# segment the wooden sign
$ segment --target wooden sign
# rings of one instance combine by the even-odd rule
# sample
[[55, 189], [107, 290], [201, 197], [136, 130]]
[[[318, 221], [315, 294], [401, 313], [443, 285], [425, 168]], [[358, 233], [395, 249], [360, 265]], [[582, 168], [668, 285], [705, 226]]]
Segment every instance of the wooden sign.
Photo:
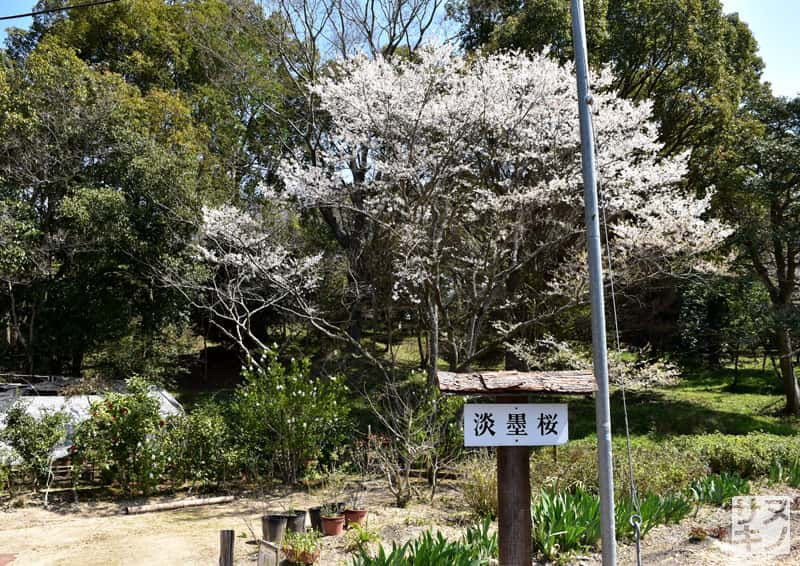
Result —
[[464, 406], [464, 429], [465, 447], [491, 446], [540, 446], [566, 444], [568, 437], [567, 404], [498, 403], [496, 404], [468, 404]]

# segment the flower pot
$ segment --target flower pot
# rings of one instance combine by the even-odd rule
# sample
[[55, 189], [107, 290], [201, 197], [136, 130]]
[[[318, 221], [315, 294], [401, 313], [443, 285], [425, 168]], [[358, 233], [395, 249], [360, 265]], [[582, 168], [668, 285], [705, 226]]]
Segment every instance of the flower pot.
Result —
[[275, 543], [279, 545], [282, 541], [286, 529], [288, 517], [284, 514], [268, 514], [262, 516], [262, 533], [264, 540]]
[[314, 564], [320, 556], [320, 550], [318, 547], [314, 552], [300, 551], [290, 547], [283, 547], [283, 551], [287, 561], [294, 564]]
[[362, 524], [367, 515], [368, 511], [365, 509], [345, 509], [344, 514], [347, 527], [348, 526], [354, 524]]
[[286, 514], [287, 516], [287, 527], [288, 531], [292, 532], [305, 533], [306, 516], [306, 512], [303, 510], [293, 510]]
[[325, 536], [337, 536], [343, 534], [345, 519], [344, 515], [338, 515], [336, 516], [322, 516], [322, 531]]
[[308, 510], [312, 529], [316, 530], [321, 532], [322, 528], [321, 521], [321, 507], [313, 507]]

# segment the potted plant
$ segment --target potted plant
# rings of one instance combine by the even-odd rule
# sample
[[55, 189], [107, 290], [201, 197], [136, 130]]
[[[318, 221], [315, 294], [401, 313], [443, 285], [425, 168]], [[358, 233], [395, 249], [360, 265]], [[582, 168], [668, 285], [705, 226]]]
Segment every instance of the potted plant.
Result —
[[363, 498], [364, 488], [363, 484], [359, 483], [356, 489], [352, 491], [348, 499], [347, 505], [344, 511], [346, 526], [357, 524], [361, 526], [368, 512], [363, 503]]
[[336, 504], [327, 504], [322, 506], [321, 512], [322, 526], [323, 533], [327, 536], [336, 536], [342, 534], [344, 527], [345, 519], [344, 515], [339, 512]]
[[282, 547], [282, 550], [288, 562], [295, 564], [314, 564], [320, 555], [320, 548], [318, 540], [319, 535], [315, 531], [303, 532], [305, 533], [293, 532], [286, 533]]

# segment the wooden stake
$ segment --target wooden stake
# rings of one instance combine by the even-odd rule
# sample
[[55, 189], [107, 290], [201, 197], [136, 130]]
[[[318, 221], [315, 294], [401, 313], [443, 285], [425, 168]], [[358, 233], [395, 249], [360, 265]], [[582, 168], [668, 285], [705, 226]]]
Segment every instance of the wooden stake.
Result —
[[[514, 446], [514, 447], [497, 447], [498, 522], [499, 566], [530, 566], [532, 558], [531, 526], [530, 451], [530, 447]], [[511, 397], [498, 397], [497, 402], [518, 402], [519, 398]]]
[[259, 548], [257, 560], [257, 566], [279, 566], [279, 551], [276, 545], [268, 541], [260, 540], [259, 543]]
[[234, 566], [234, 530], [220, 530], [220, 551], [219, 566]]
[[126, 514], [138, 514], [156, 511], [179, 509], [190, 507], [231, 502], [235, 500], [235, 496], [219, 496], [219, 497], [191, 499], [138, 506], [132, 506], [126, 507]]

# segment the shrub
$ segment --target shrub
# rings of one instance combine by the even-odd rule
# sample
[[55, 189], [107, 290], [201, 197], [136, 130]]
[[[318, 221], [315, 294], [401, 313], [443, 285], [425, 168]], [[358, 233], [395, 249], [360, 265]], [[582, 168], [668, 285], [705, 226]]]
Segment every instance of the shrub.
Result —
[[295, 483], [310, 462], [329, 452], [342, 440], [348, 425], [349, 407], [347, 396], [348, 389], [339, 376], [313, 378], [310, 374], [310, 363], [307, 358], [299, 361], [293, 359], [288, 367], [279, 363], [274, 353], [266, 351], [262, 365], [265, 369], [244, 369], [243, 374], [245, 383], [237, 389], [233, 404], [234, 420], [237, 427], [235, 433], [251, 461], [262, 465], [272, 461], [284, 483]]
[[498, 509], [496, 460], [492, 455], [488, 455], [484, 452], [480, 452], [471, 457], [459, 466], [459, 472], [461, 479], [460, 487], [462, 495], [470, 511], [477, 517], [488, 517], [492, 519], [496, 518]]
[[198, 406], [189, 414], [171, 418], [168, 422], [165, 443], [167, 472], [176, 483], [193, 482], [223, 484], [238, 466], [240, 456], [232, 441], [228, 424], [219, 405], [212, 402], [208, 402]]
[[75, 436], [76, 460], [85, 460], [93, 462], [104, 470], [106, 480], [118, 482], [125, 492], [130, 493], [140, 491], [146, 495], [156, 486], [164, 470], [166, 454], [163, 441], [165, 421], [160, 418], [158, 401], [148, 394], [149, 385], [143, 378], [136, 376], [127, 381], [128, 394], [109, 393], [104, 400], [91, 404], [90, 418], [80, 424]]
[[800, 435], [784, 436], [758, 432], [745, 435], [735, 436], [718, 433], [686, 437], [675, 442], [686, 453], [694, 453], [707, 463], [712, 471], [717, 473], [726, 472], [734, 473], [746, 478], [754, 478], [767, 476], [772, 465], [777, 462], [783, 466], [787, 466], [800, 459]]
[[[699, 453], [690, 451], [670, 440], [657, 441], [649, 437], [633, 437], [631, 441], [634, 478], [638, 492], [666, 493], [675, 492], [688, 487], [691, 482], [708, 474], [708, 467]], [[596, 439], [588, 438], [575, 441], [557, 449], [557, 461], [551, 448], [543, 448], [534, 451], [531, 464], [531, 479], [534, 492], [541, 489], [556, 490], [583, 487], [595, 494], [598, 490], [597, 451]], [[617, 497], [629, 494], [629, 477], [625, 443], [623, 438], [614, 439], [613, 452], [613, 462], [616, 480], [615, 489]]]
[[730, 505], [732, 497], [750, 493], [750, 485], [748, 480], [741, 478], [738, 474], [726, 472], [722, 472], [724, 473], [707, 476], [692, 483], [690, 490], [693, 497], [698, 504], [709, 504], [719, 506], [725, 506]]
[[68, 418], [67, 414], [63, 412], [45, 412], [38, 417], [28, 414], [23, 401], [18, 401], [6, 412], [5, 427], [0, 433], [0, 440], [8, 444], [19, 461], [23, 471], [30, 475], [34, 489], [47, 482], [49, 477], [53, 450], [57, 445], [65, 440], [67, 430]]
[[420, 379], [423, 375], [412, 372], [407, 382], [386, 383], [377, 402], [371, 398], [366, 398], [372, 413], [383, 429], [384, 434], [370, 437], [370, 450], [379, 469], [386, 479], [388, 488], [394, 497], [398, 507], [405, 507], [417, 492], [411, 481], [412, 468], [416, 466], [425, 466], [430, 473], [431, 499], [435, 496], [438, 472], [445, 463], [453, 460], [461, 453], [462, 443], [457, 415], [463, 403], [461, 399], [443, 396], [434, 388], [430, 388]]

